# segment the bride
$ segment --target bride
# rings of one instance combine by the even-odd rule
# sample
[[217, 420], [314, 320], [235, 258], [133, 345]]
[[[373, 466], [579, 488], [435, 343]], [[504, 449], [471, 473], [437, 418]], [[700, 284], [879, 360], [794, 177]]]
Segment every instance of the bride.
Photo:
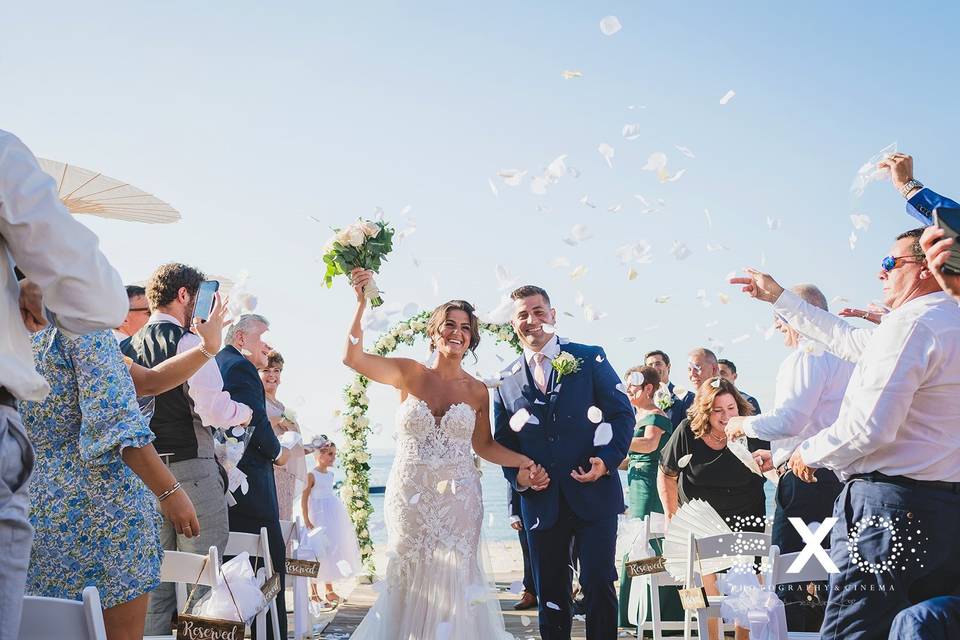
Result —
[[497, 599], [490, 592], [479, 558], [479, 539], [483, 516], [480, 478], [471, 453], [471, 446], [482, 458], [506, 467], [517, 467], [531, 474], [533, 488], [543, 489], [549, 481], [544, 470], [528, 458], [495, 442], [491, 435], [488, 388], [461, 368], [461, 360], [479, 344], [478, 324], [471, 304], [453, 299], [435, 309], [427, 326], [432, 350], [437, 356], [429, 367], [407, 358], [382, 357], [363, 352], [361, 319], [367, 302], [362, 289], [373, 280], [371, 272], [357, 269], [350, 273], [358, 302], [343, 362], [366, 378], [398, 388], [402, 398], [397, 414], [397, 452], [385, 495], [385, 510], [389, 544], [388, 564], [378, 599], [354, 633], [353, 640], [494, 640], [507, 637]]

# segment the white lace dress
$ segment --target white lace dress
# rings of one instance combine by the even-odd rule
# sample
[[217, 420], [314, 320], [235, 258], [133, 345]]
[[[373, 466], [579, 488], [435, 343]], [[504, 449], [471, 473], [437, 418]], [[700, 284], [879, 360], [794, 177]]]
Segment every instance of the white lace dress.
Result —
[[473, 408], [464, 403], [452, 406], [438, 422], [425, 402], [409, 395], [399, 408], [397, 416], [397, 452], [385, 495], [385, 510], [389, 547], [385, 580], [374, 585], [380, 595], [353, 635], [353, 640], [495, 640], [514, 637], [505, 632], [499, 604], [483, 572], [479, 557], [479, 542], [483, 513], [480, 477], [473, 461], [471, 442], [476, 417]]

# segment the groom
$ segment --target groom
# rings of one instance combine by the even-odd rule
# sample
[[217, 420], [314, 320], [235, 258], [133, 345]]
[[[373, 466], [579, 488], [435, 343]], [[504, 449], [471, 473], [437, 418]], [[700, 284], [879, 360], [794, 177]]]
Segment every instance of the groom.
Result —
[[[504, 468], [504, 475], [521, 494], [522, 518], [527, 532], [532, 565], [539, 599], [540, 632], [543, 640], [569, 640], [571, 631], [572, 542], [576, 537], [582, 589], [585, 595], [586, 631], [588, 640], [617, 638], [617, 599], [613, 583], [616, 578], [615, 555], [618, 514], [624, 513], [623, 489], [616, 469], [626, 456], [635, 424], [634, 412], [626, 395], [616, 388], [620, 380], [601, 348], [573, 343], [557, 337], [553, 331], [556, 315], [545, 290], [528, 284], [510, 294], [514, 304], [511, 323], [524, 348], [523, 355], [505, 373], [495, 396], [495, 439], [504, 446], [529, 456], [549, 474], [548, 482], [513, 468]], [[510, 420], [523, 408], [531, 416], [521, 427], [519, 419]]]

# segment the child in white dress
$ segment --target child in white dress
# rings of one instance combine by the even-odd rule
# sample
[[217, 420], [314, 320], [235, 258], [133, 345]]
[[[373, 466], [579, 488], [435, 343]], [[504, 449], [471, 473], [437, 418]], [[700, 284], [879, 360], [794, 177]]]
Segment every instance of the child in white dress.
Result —
[[[306, 540], [307, 549], [301, 550], [311, 552], [321, 567], [316, 581], [325, 583], [325, 600], [332, 605], [338, 605], [342, 600], [334, 591], [332, 582], [356, 575], [362, 570], [361, 557], [354, 527], [350, 520], [345, 506], [333, 489], [334, 475], [330, 468], [336, 460], [336, 445], [325, 436], [320, 435], [311, 443], [317, 467], [308, 473], [301, 501], [306, 526], [310, 531]], [[312, 583], [311, 600], [320, 601], [316, 583]]]

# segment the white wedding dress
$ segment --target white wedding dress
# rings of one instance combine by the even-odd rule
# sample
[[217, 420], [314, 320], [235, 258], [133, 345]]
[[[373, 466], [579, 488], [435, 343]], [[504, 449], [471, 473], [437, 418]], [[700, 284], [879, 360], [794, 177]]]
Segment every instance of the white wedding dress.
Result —
[[474, 410], [466, 403], [455, 404], [437, 421], [425, 402], [409, 395], [397, 412], [397, 452], [385, 494], [385, 512], [389, 546], [385, 580], [374, 585], [380, 596], [351, 637], [355, 640], [494, 640], [514, 637], [506, 633], [498, 601], [482, 569], [479, 554], [483, 510], [480, 477], [472, 456], [471, 440], [476, 418]]

